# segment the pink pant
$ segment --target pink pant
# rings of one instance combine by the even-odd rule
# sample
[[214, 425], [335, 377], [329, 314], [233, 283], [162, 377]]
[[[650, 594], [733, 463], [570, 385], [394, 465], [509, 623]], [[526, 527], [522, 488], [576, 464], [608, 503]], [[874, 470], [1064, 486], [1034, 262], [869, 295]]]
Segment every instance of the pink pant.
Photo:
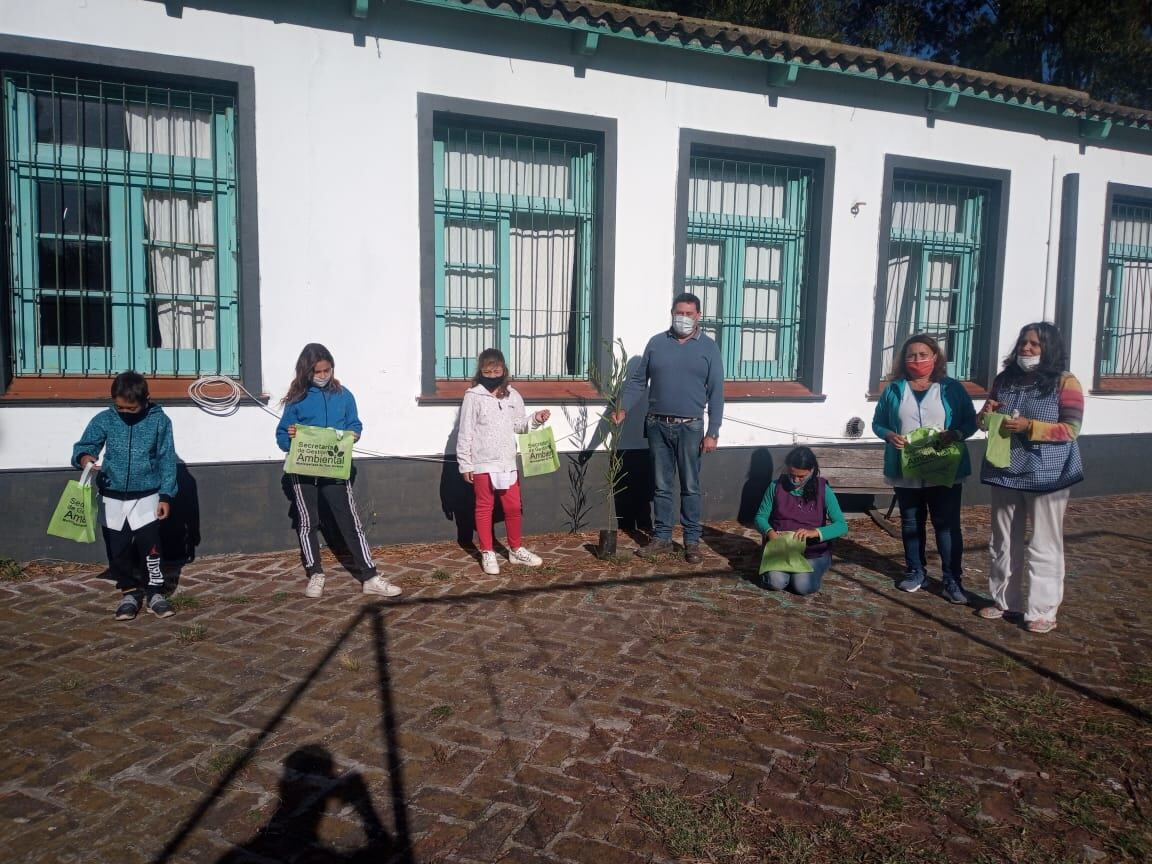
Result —
[[497, 490], [492, 487], [490, 475], [486, 473], [476, 473], [473, 477], [476, 504], [475, 517], [480, 551], [492, 551], [494, 547], [493, 528], [493, 512], [496, 498], [499, 498], [504, 514], [509, 548], [514, 550], [522, 546], [522, 505], [519, 479], [507, 490]]

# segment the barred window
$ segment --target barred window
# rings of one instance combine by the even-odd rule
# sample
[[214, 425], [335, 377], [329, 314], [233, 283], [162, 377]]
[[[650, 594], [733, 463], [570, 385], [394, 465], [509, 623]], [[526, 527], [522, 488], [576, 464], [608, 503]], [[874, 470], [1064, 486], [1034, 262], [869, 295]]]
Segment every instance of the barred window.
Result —
[[750, 381], [793, 381], [799, 379], [803, 300], [808, 285], [813, 169], [693, 153], [689, 166], [688, 215], [683, 289], [701, 297], [701, 328], [720, 345], [727, 379]]
[[500, 127], [451, 117], [451, 122], [436, 121], [433, 131], [434, 189], [436, 378], [463, 380], [473, 375], [477, 355], [487, 347], [501, 348], [518, 380], [568, 380], [586, 377], [590, 358], [597, 213], [596, 186], [600, 155], [597, 145], [561, 134], [525, 134]]
[[11, 220], [10, 305], [16, 376], [107, 376], [131, 367], [150, 375], [189, 376], [239, 373], [239, 322], [234, 99], [229, 96], [176, 88], [15, 71], [0, 72], [5, 116], [5, 188]]
[[948, 178], [905, 175], [898, 171], [894, 176], [890, 202], [890, 230], [888, 235], [886, 280], [881, 298], [882, 309], [879, 369], [883, 375], [893, 364], [893, 354], [912, 334], [925, 333], [937, 339], [948, 356], [948, 375], [961, 380], [973, 380], [983, 373], [979, 366], [979, 350], [983, 338], [985, 298], [984, 272], [991, 191], [987, 186], [952, 181]]
[[1152, 202], [1115, 198], [1112, 204], [1108, 226], [1108, 244], [1101, 323], [1100, 352], [1098, 358], [1098, 373], [1102, 378], [1121, 379], [1152, 379]]

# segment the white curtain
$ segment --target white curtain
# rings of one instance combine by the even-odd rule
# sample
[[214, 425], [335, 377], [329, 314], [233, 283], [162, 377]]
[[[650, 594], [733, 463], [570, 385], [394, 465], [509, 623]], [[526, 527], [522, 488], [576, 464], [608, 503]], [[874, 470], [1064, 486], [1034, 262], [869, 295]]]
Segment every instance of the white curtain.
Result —
[[497, 226], [490, 222], [448, 222], [445, 232], [445, 355], [450, 358], [465, 358], [467, 364], [486, 348], [497, 346], [496, 320], [495, 315], [498, 305], [497, 258]]
[[211, 116], [210, 112], [168, 107], [129, 104], [126, 109], [129, 149], [134, 152], [208, 159], [212, 158], [212, 131]]
[[[770, 244], [747, 243], [745, 249], [745, 266], [742, 313], [745, 321], [779, 321], [782, 315], [781, 310], [783, 245], [778, 243]], [[778, 327], [761, 324], [752, 324], [741, 328], [740, 360], [747, 363], [779, 360]]]
[[686, 254], [685, 289], [689, 292], [697, 295], [701, 301], [702, 331], [718, 342], [720, 337], [719, 330], [721, 322], [720, 297], [724, 287], [723, 257], [724, 245], [722, 241], [702, 240], [688, 240]]
[[887, 280], [883, 321], [883, 335], [880, 372], [885, 376], [892, 366], [895, 351], [907, 336], [911, 334], [911, 318], [914, 308], [916, 287], [915, 282], [919, 256], [919, 247], [899, 244], [892, 247], [895, 253], [888, 259]]
[[523, 149], [507, 145], [502, 146], [480, 134], [471, 136], [466, 142], [451, 141], [445, 153], [445, 188], [483, 194], [527, 196], [543, 198], [566, 199], [571, 197], [571, 161], [575, 153], [572, 147], [558, 144], [552, 148], [533, 149], [526, 145]]
[[785, 213], [787, 185], [785, 176], [773, 176], [762, 179], [739, 179], [720, 176], [693, 176], [689, 182], [689, 209], [695, 214], [721, 215], [762, 219], [782, 219]]
[[[1112, 371], [1116, 375], [1152, 377], [1152, 263], [1145, 261], [1126, 261], [1121, 265], [1120, 272], [1122, 281], [1119, 297], [1110, 302], [1119, 304], [1116, 314], [1115, 359]], [[1117, 286], [1110, 286], [1109, 294], [1115, 296]], [[1110, 281], [1114, 276], [1114, 271], [1110, 269]]]
[[579, 308], [575, 269], [577, 232], [574, 225], [543, 228], [512, 228], [510, 236], [510, 290], [511, 316], [509, 365], [519, 376], [554, 377], [569, 374], [568, 356], [571, 340], [579, 338], [580, 322], [574, 318]]
[[216, 346], [216, 320], [215, 223], [214, 202], [212, 197], [150, 190], [144, 193], [144, 212], [148, 251], [149, 284], [155, 306], [154, 319], [162, 348], [214, 350]]

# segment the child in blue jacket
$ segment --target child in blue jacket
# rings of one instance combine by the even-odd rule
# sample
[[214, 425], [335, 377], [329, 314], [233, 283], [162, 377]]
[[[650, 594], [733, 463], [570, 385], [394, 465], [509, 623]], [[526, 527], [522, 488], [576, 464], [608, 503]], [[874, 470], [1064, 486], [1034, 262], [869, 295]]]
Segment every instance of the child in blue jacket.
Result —
[[[400, 595], [401, 589], [378, 575], [358, 514], [351, 485], [346, 480], [306, 476], [287, 472], [286, 482], [293, 500], [294, 518], [303, 564], [308, 580], [304, 595], [313, 599], [323, 597], [325, 580], [317, 536], [322, 498], [354, 560], [363, 594], [390, 597]], [[296, 365], [296, 374], [282, 402], [285, 408], [276, 430], [277, 445], [287, 453], [298, 424], [349, 431], [359, 440], [363, 426], [358, 416], [355, 398], [334, 376], [334, 360], [327, 348], [319, 343], [309, 343], [303, 348]]]
[[[110, 573], [123, 594], [115, 613], [116, 620], [132, 620], [143, 605], [159, 617], [170, 617], [174, 611], [163, 593], [159, 520], [166, 519], [177, 488], [177, 464], [171, 422], [160, 406], [150, 402], [147, 380], [134, 370], [118, 374], [110, 387], [114, 407], [98, 413], [88, 424], [80, 440], [73, 447], [72, 466], [83, 469], [91, 463], [98, 472], [96, 484], [101, 496], [101, 523], [107, 549]], [[137, 555], [143, 558], [147, 575], [141, 582], [133, 564]]]

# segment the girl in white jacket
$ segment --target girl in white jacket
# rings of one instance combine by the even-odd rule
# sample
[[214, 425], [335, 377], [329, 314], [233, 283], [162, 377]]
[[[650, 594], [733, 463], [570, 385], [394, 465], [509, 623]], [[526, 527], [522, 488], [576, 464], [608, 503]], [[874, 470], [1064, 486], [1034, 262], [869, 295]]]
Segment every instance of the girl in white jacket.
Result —
[[551, 415], [547, 409], [535, 412], [530, 421], [522, 398], [511, 386], [505, 359], [501, 351], [489, 347], [479, 355], [473, 386], [466, 392], [462, 403], [456, 452], [459, 468], [465, 480], [474, 486], [476, 503], [475, 518], [483, 571], [494, 576], [501, 571], [494, 549], [493, 512], [496, 498], [501, 501], [507, 532], [510, 563], [533, 567], [539, 566], [543, 560], [522, 545], [522, 502], [516, 462], [516, 436], [546, 422]]

